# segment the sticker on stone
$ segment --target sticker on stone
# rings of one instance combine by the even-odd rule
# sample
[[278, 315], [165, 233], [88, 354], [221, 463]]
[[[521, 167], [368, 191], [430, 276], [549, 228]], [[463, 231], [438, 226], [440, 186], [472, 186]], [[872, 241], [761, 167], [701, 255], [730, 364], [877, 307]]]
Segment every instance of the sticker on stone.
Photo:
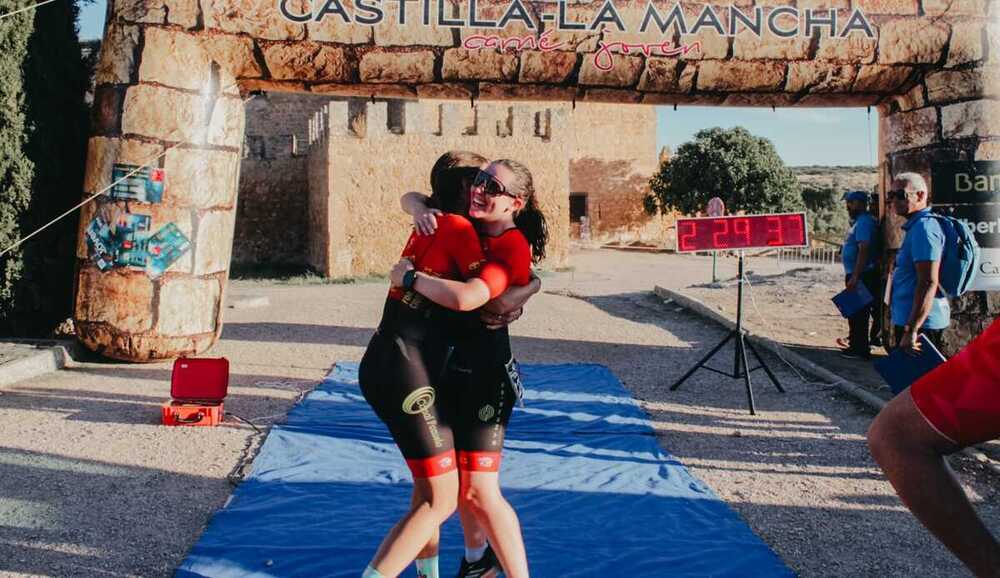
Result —
[[[165, 173], [163, 169], [116, 163], [113, 167], [112, 174], [112, 180], [114, 184], [109, 194], [114, 199], [118, 200], [135, 201], [145, 203], [157, 203], [161, 202], [165, 187]], [[126, 176], [134, 171], [134, 175]]]
[[150, 256], [146, 267], [147, 272], [151, 278], [155, 279], [162, 275], [168, 268], [185, 254], [190, 248], [191, 242], [174, 223], [169, 223], [148, 239], [146, 251]]

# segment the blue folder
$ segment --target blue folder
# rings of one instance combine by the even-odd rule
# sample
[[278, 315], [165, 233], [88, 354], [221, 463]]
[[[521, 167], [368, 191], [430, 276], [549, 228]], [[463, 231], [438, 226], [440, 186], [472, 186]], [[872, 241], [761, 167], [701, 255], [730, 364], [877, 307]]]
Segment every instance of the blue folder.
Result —
[[916, 355], [911, 355], [899, 349], [894, 349], [887, 357], [874, 361], [874, 367], [887, 383], [894, 395], [899, 393], [911, 385], [921, 377], [946, 361], [944, 357], [924, 334], [920, 334], [918, 338], [922, 350]]
[[873, 301], [873, 297], [864, 284], [860, 282], [857, 283], [855, 291], [844, 290], [833, 297], [832, 300], [837, 307], [844, 318], [849, 318], [870, 305]]

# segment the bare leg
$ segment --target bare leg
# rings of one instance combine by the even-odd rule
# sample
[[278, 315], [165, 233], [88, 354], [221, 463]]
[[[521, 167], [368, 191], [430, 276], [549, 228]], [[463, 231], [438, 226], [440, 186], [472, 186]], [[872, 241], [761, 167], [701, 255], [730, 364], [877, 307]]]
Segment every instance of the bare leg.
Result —
[[427, 549], [438, 534], [440, 525], [455, 511], [458, 488], [458, 475], [453, 471], [431, 478], [415, 478], [414, 483], [415, 488], [410, 510], [390, 531], [380, 546], [370, 565], [388, 578], [396, 578], [422, 552]]
[[469, 503], [464, 500], [459, 500], [458, 507], [458, 511], [462, 525], [464, 542], [465, 546], [472, 549], [483, 547], [487, 541], [487, 535], [480, 525]]
[[943, 457], [961, 449], [930, 426], [919, 412], [907, 390], [894, 398], [875, 419], [868, 433], [868, 439], [872, 454], [904, 503], [923, 524], [978, 577], [1000, 578], [1000, 545], [979, 518], [954, 474]]
[[518, 519], [514, 510], [502, 495], [499, 486], [499, 474], [495, 472], [471, 472], [461, 471], [461, 490], [460, 502], [465, 502], [464, 506], [473, 513], [479, 525], [486, 533], [499, 559], [507, 578], [529, 578], [525, 548]]

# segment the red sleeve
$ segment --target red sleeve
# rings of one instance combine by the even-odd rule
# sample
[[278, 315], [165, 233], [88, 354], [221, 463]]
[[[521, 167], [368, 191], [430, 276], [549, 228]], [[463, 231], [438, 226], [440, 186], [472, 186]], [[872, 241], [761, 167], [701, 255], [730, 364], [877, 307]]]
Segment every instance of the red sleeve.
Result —
[[478, 276], [486, 283], [490, 290], [491, 300], [503, 293], [508, 287], [525, 285], [530, 281], [531, 253], [530, 245], [520, 232], [515, 231], [505, 234], [492, 242], [490, 253], [490, 261], [483, 266]]
[[454, 215], [446, 215], [447, 219], [439, 217], [439, 229], [437, 234], [442, 237], [438, 240], [446, 246], [453, 262], [462, 279], [467, 279], [475, 276], [485, 260], [478, 234], [472, 224], [465, 218]]

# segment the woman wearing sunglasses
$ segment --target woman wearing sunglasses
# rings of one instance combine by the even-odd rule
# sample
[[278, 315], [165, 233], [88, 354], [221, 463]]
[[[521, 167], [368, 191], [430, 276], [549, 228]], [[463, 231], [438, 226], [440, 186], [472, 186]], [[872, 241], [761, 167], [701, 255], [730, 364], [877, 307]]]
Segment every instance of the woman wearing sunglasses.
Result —
[[[449, 326], [440, 316], [441, 309], [416, 292], [393, 286], [387, 298], [381, 322], [366, 351], [359, 370], [359, 384], [366, 399], [387, 426], [405, 458], [414, 478], [414, 489], [410, 510], [389, 532], [363, 576], [376, 578], [396, 576], [419, 555], [418, 572], [423, 576], [437, 576], [436, 546], [438, 527], [455, 511], [458, 493], [457, 461], [452, 430], [452, 396], [442, 393], [437, 382], [442, 374], [450, 344], [443, 329]], [[465, 279], [478, 274], [484, 276], [489, 298], [497, 297], [507, 286], [502, 266], [485, 262], [477, 233], [468, 220], [458, 215], [441, 215], [437, 234], [432, 237], [411, 235], [402, 256], [419, 265], [426, 274], [452, 279]], [[450, 154], [442, 157], [432, 170], [431, 183], [436, 198], [454, 201], [463, 192], [450, 190], [469, 186], [479, 168], [467, 166], [469, 159]]]
[[[449, 391], [455, 395], [455, 416], [452, 424], [459, 463], [460, 490], [459, 503], [466, 535], [467, 556], [463, 561], [459, 576], [488, 576], [497, 569], [492, 546], [507, 578], [528, 577], [526, 556], [516, 513], [502, 495], [499, 484], [499, 468], [504, 435], [513, 407], [521, 394], [518, 372], [512, 354], [506, 324], [494, 329], [483, 324], [477, 314], [449, 321], [458, 328], [449, 371]], [[403, 259], [393, 270], [390, 277], [393, 284], [413, 290], [442, 306], [455, 311], [474, 311], [491, 300], [490, 287], [527, 286], [531, 281], [531, 264], [544, 258], [547, 233], [545, 219], [538, 206], [530, 170], [515, 161], [498, 159], [479, 172], [472, 184], [468, 216], [476, 221], [487, 264], [478, 278], [461, 282], [428, 275]], [[489, 546], [480, 541], [477, 549], [475, 528], [485, 531]], [[471, 560], [468, 552], [485, 549], [488, 553], [479, 560]]]

